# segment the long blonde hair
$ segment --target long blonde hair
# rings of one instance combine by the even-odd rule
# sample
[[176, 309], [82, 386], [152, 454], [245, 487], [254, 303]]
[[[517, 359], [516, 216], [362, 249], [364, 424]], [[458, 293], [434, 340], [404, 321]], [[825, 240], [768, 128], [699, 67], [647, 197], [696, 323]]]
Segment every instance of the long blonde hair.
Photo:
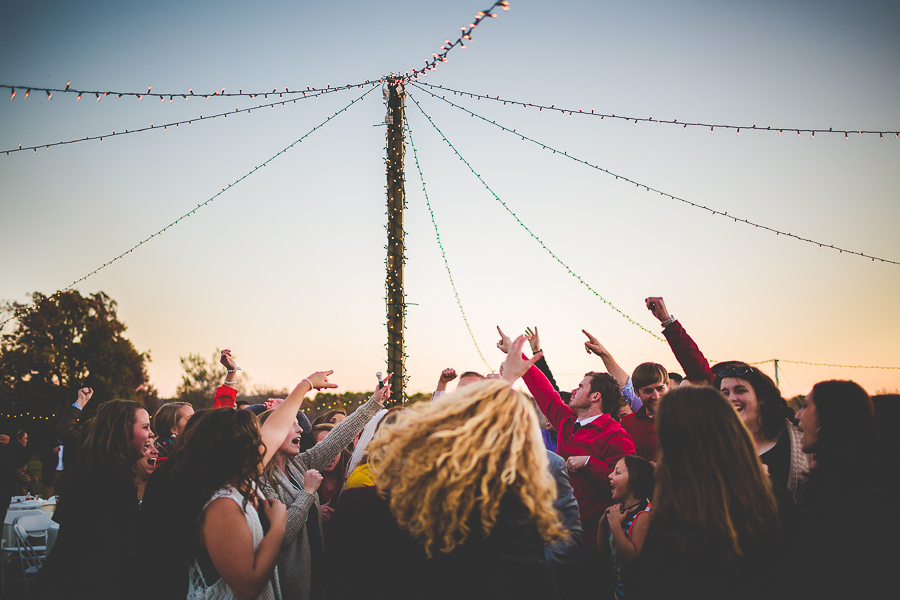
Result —
[[380, 493], [389, 498], [391, 511], [400, 526], [422, 543], [429, 558], [437, 550], [446, 553], [465, 543], [470, 532], [469, 521], [472, 516], [479, 516], [482, 534], [487, 537], [496, 524], [502, 498], [510, 493], [526, 508], [542, 539], [547, 542], [563, 539], [565, 535], [553, 505], [557, 492], [534, 410], [526, 398], [503, 380], [492, 379], [467, 386], [432, 403], [420, 403], [398, 414], [396, 424], [379, 432], [369, 447], [369, 465]]

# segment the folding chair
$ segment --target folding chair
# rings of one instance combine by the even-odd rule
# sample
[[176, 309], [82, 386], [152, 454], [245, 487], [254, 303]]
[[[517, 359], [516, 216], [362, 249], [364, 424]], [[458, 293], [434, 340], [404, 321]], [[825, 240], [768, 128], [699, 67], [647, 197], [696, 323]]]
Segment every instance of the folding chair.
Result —
[[28, 583], [28, 576], [36, 576], [42, 565], [44, 558], [45, 546], [33, 546], [29, 539], [29, 535], [19, 523], [15, 523], [13, 526], [16, 537], [19, 561], [21, 568], [26, 589], [26, 594], [30, 594]]

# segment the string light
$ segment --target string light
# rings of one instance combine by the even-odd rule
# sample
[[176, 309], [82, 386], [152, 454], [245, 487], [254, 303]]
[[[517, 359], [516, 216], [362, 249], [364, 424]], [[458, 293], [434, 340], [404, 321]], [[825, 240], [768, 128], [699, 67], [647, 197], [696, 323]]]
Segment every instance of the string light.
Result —
[[434, 215], [427, 192], [423, 174], [417, 156], [416, 148], [413, 141], [412, 132], [404, 112], [404, 121], [412, 150], [416, 167], [419, 174], [423, 193], [435, 231], [437, 243], [441, 252], [443, 261], [448, 274], [449, 280], [460, 311], [467, 330], [479, 356], [487, 368], [493, 373], [494, 370], [485, 359], [469, 324], [453, 279], [452, 275], [443, 245], [440, 236]]
[[[202, 114], [195, 118], [158, 125], [151, 124], [150, 126], [132, 130], [118, 131], [114, 130], [110, 133], [103, 134], [47, 144], [25, 147], [20, 144], [17, 148], [9, 149], [0, 151], [8, 155], [14, 152], [44, 148], [48, 149], [53, 146], [65, 145], [87, 141], [98, 140], [102, 142], [104, 137], [109, 137], [125, 135], [160, 129], [166, 130], [170, 127], [178, 127], [182, 124], [192, 125], [192, 122], [197, 121], [213, 120], [219, 117], [244, 113], [248, 114], [252, 111], [267, 107], [284, 106], [288, 104], [295, 104], [299, 100], [318, 97], [328, 92], [319, 92], [299, 97], [260, 105], [254, 107], [240, 108], [236, 107], [230, 111], [204, 116]], [[360, 84], [360, 88], [366, 85], [377, 85], [378, 82], [369, 82], [365, 84]]]
[[291, 95], [317, 93], [327, 93], [356, 88], [372, 84], [378, 84], [380, 80], [367, 80], [361, 83], [356, 83], [339, 86], [333, 86], [329, 84], [323, 88], [316, 88], [308, 86], [300, 89], [290, 89], [286, 87], [280, 92], [274, 87], [272, 91], [252, 92], [225, 92], [225, 88], [211, 93], [195, 92], [190, 88], [188, 92], [172, 92], [162, 93], [158, 92], [150, 93], [153, 86], [148, 86], [147, 92], [128, 92], [72, 89], [69, 82], [65, 88], [49, 88], [21, 85], [0, 84], [0, 89], [9, 89], [12, 93], [10, 100], [15, 98], [16, 89], [26, 89], [26, 99], [31, 91], [44, 91], [50, 96], [55, 93], [75, 94], [79, 97], [84, 94], [96, 96], [97, 100], [108, 95], [114, 95], [118, 98], [124, 97], [134, 97], [140, 99], [144, 96], [157, 96], [162, 102], [167, 96], [171, 100], [179, 97], [185, 100], [200, 97], [206, 99], [228, 97], [245, 97], [254, 98], [261, 95], [266, 98], [270, 95]]
[[817, 363], [801, 361], [795, 361], [780, 359], [771, 359], [747, 364], [753, 364], [753, 365], [769, 363], [772, 362], [798, 364], [813, 366], [820, 366], [840, 368], [870, 369], [893, 370], [900, 370], [900, 367], [890, 366], [874, 366], [852, 365], [846, 365], [822, 363]]
[[[160, 230], [134, 245], [133, 247], [114, 258], [50, 296], [57, 296], [66, 291], [134, 251], [142, 245], [159, 236], [169, 229], [198, 211], [212, 202], [218, 197], [269, 164], [277, 158], [305, 140], [310, 135], [363, 99], [376, 88], [372, 87], [362, 95], [356, 98], [343, 108], [335, 112], [300, 138], [242, 176], [222, 189], [211, 197]], [[13, 315], [0, 323], [0, 329], [8, 323], [22, 315], [38, 308], [32, 303], [16, 311]]]
[[468, 114], [518, 137], [523, 140], [535, 143], [540, 147], [607, 174], [625, 182], [633, 184], [646, 190], [708, 212], [713, 215], [717, 215], [732, 219], [735, 223], [739, 222], [780, 235], [819, 246], [821, 248], [833, 249], [841, 253], [846, 253], [893, 265], [900, 265], [898, 261], [882, 258], [820, 242], [750, 221], [746, 219], [730, 215], [725, 211], [720, 211], [676, 196], [638, 182], [583, 160], [524, 135], [515, 130], [501, 125], [496, 122], [471, 111], [422, 87], [413, 81], [412, 85], [426, 93]]
[[515, 219], [530, 236], [538, 242], [545, 251], [583, 285], [605, 304], [629, 322], [652, 336], [661, 342], [666, 341], [634, 320], [603, 297], [586, 282], [582, 277], [577, 274], [552, 251], [543, 242], [536, 234], [529, 229], [509, 207], [487, 184], [483, 179], [473, 168], [470, 164], [457, 150], [436, 125], [428, 114], [424, 112], [420, 105], [410, 93], [408, 96], [442, 138], [458, 157], [480, 181], [488, 191]]
[[678, 125], [685, 129], [689, 127], [709, 128], [711, 133], [716, 129], [733, 129], [739, 135], [741, 129], [760, 131], [776, 132], [780, 133], [784, 131], [803, 133], [810, 133], [814, 140], [815, 134], [844, 134], [845, 138], [850, 133], [879, 135], [882, 140], [885, 134], [893, 134], [897, 137], [900, 131], [861, 130], [857, 129], [848, 130], [824, 129], [783, 128], [775, 128], [771, 126], [761, 127], [756, 123], [752, 125], [735, 125], [680, 121], [676, 118], [671, 120], [655, 119], [652, 115], [648, 118], [618, 115], [610, 113], [599, 113], [592, 110], [561, 108], [554, 105], [548, 106], [528, 102], [506, 99], [500, 97], [474, 93], [448, 88], [441, 85], [434, 85], [421, 81], [419, 83], [430, 88], [443, 90], [460, 96], [478, 100], [484, 99], [503, 103], [503, 105], [520, 106], [527, 108], [536, 108], [541, 112], [545, 110], [559, 112], [566, 115], [580, 115], [623, 120], [632, 121], [635, 125], [639, 122], [662, 124]]
[[472, 32], [485, 18], [489, 17], [496, 18], [498, 15], [492, 12], [497, 6], [503, 10], [510, 10], [509, 0], [496, 1], [488, 10], [480, 11], [475, 15], [474, 21], [460, 28], [462, 33], [458, 39], [452, 42], [446, 39], [444, 45], [439, 46], [442, 52], [438, 53], [432, 53], [432, 59], [425, 59], [425, 66], [419, 69], [409, 71], [401, 78], [405, 81], [415, 80], [431, 71], [435, 69], [439, 63], [448, 62], [447, 55], [454, 47], [458, 45], [464, 49], [466, 47], [463, 40], [470, 40]]

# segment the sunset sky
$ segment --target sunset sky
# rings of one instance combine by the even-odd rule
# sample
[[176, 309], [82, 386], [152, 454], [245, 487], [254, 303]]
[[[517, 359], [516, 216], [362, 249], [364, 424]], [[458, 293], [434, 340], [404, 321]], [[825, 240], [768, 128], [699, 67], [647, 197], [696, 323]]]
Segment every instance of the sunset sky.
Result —
[[[151, 354], [150, 377], [163, 396], [172, 396], [181, 378], [180, 356], [230, 347], [255, 386], [291, 387], [312, 371], [331, 368], [342, 390], [369, 390], [385, 364], [384, 262], [386, 237], [383, 104], [380, 86], [365, 98], [174, 227], [76, 286], [83, 294], [104, 291], [116, 300], [134, 346]], [[572, 1], [511, 0], [511, 9], [481, 23], [467, 43], [421, 81], [477, 94], [596, 113], [743, 126], [900, 131], [900, 4], [894, 2]], [[518, 138], [410, 86], [411, 95], [508, 208], [595, 292], [656, 335], [661, 329], [644, 306], [645, 296], [660, 295], [709, 358], [900, 367], [900, 265], [862, 258], [764, 231], [661, 196]], [[27, 86], [135, 92], [266, 91], [358, 83], [422, 66], [447, 38], [453, 40], [489, 0], [347, 2], [44, 2], [11, 3], [0, 20], [0, 84], [22, 86], [13, 100], [0, 96], [0, 152], [256, 106], [274, 98], [144, 99], [33, 93], [24, 99]], [[565, 389], [603, 363], [583, 351], [583, 328], [598, 336], [628, 372], [645, 360], [679, 369], [668, 347], [612, 310], [548, 254], [458, 159], [410, 99], [406, 111], [441, 240], [471, 330], [489, 366], [482, 363], [456, 304], [409, 145], [406, 166], [408, 392], [431, 391], [443, 367], [483, 371], [499, 366], [496, 325], [512, 335], [537, 324], [549, 364]], [[366, 87], [184, 126], [0, 156], [0, 300], [25, 302], [33, 291], [51, 294], [121, 254], [250, 172], [370, 89]], [[686, 127], [544, 111], [451, 95], [447, 98], [488, 119], [586, 162], [691, 202], [828, 245], [900, 262], [900, 141], [893, 135], [802, 134]], [[853, 378], [871, 392], [900, 389], [900, 370], [819, 367], [782, 362], [781, 389], [788, 398], [827, 378]]]

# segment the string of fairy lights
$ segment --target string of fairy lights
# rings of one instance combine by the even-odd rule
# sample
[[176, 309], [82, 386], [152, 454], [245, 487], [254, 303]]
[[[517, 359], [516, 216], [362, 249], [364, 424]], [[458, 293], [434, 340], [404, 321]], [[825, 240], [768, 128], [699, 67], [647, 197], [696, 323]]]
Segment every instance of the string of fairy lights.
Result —
[[83, 95], [95, 96], [97, 103], [102, 98], [113, 96], [117, 98], [126, 97], [136, 97], [139, 101], [146, 97], [151, 98], [158, 97], [161, 103], [168, 99], [170, 104], [176, 99], [202, 98], [207, 99], [227, 97], [247, 97], [252, 99], [261, 96], [267, 99], [269, 95], [279, 95], [280, 99], [284, 94], [291, 95], [303, 95], [315, 93], [328, 93], [357, 88], [367, 85], [379, 84], [380, 78], [375, 80], [367, 80], [363, 82], [336, 86], [327, 85], [323, 88], [317, 88], [308, 86], [304, 88], [290, 89], [286, 87], [280, 92], [276, 86], [272, 91], [254, 92], [226, 92], [224, 87], [212, 93], [194, 92], [192, 87], [186, 92], [151, 92], [153, 86], [148, 86], [147, 92], [128, 92], [104, 90], [85, 90], [70, 88], [71, 81], [67, 82], [65, 88], [50, 88], [35, 86], [0, 84], [0, 89], [7, 89], [11, 91], [11, 100], [15, 99], [19, 90], [26, 90], [23, 99], [27, 99], [32, 92], [42, 92], [46, 94], [47, 100], [51, 100], [54, 93], [61, 94], [77, 94], [76, 102], [80, 100]]
[[466, 26], [461, 26], [462, 33], [458, 39], [452, 42], [449, 40], [445, 40], [444, 44], [440, 46], [441, 53], [432, 53], [432, 59], [425, 59], [425, 66], [421, 68], [407, 71], [403, 77], [404, 81], [415, 80], [431, 71], [435, 70], [438, 64], [444, 63], [448, 62], [447, 55], [454, 47], [459, 46], [464, 49], [466, 48], [464, 40], [471, 40], [471, 36], [474, 29], [487, 17], [496, 18], [499, 14], [491, 12], [498, 7], [503, 10], [510, 10], [509, 0], [501, 0], [494, 3], [489, 9], [476, 13], [474, 20]]
[[853, 129], [777, 127], [767, 126], [763, 127], [755, 123], [751, 125], [740, 125], [687, 122], [676, 119], [658, 119], [653, 116], [647, 117], [638, 117], [596, 112], [592, 109], [588, 110], [558, 107], [554, 104], [549, 106], [529, 102], [507, 99], [500, 97], [457, 90], [440, 85], [434, 85], [422, 81], [417, 82], [432, 89], [450, 92], [455, 96], [466, 97], [477, 100], [485, 99], [501, 103], [505, 106], [521, 106], [525, 108], [537, 108], [538, 112], [547, 111], [554, 111], [569, 116], [578, 115], [621, 120], [635, 124], [642, 123], [680, 125], [684, 129], [690, 127], [709, 128], [711, 134], [715, 129], [728, 130], [734, 130], [737, 136], [742, 129], [746, 131], [775, 132], [781, 134], [785, 132], [801, 134], [808, 133], [813, 140], [816, 134], [843, 134], [845, 139], [849, 141], [849, 135], [878, 135], [882, 141], [885, 135], [893, 135], [897, 140], [900, 135], [900, 131]]
[[414, 82], [411, 85], [435, 98], [440, 100], [468, 114], [518, 137], [522, 140], [534, 143], [542, 148], [594, 169], [643, 189], [647, 192], [653, 192], [670, 199], [681, 202], [695, 208], [701, 209], [711, 214], [733, 219], [735, 223], [739, 222], [783, 236], [837, 251], [841, 254], [845, 253], [889, 264], [900, 265], [900, 261], [883, 258], [821, 242], [751, 221], [743, 218], [728, 214], [728, 211], [721, 211], [668, 193], [618, 174], [550, 146], [520, 133], [516, 129], [507, 127], [436, 94]]
[[[334, 88], [327, 92], [318, 90], [314, 93], [306, 94], [300, 97], [263, 104], [253, 107], [237, 108], [224, 112], [205, 116], [200, 113], [199, 117], [155, 125], [152, 121], [149, 126], [131, 130], [119, 131], [114, 130], [110, 133], [95, 135], [32, 146], [24, 146], [20, 143], [17, 148], [2, 150], [0, 152], [8, 155], [12, 153], [31, 150], [36, 154], [39, 149], [44, 149], [48, 150], [52, 147], [90, 141], [98, 140], [102, 143], [104, 138], [133, 134], [153, 130], [160, 130], [167, 131], [170, 127], [178, 129], [181, 124], [191, 126], [194, 121], [200, 121], [215, 120], [218, 116], [227, 119], [228, 115], [248, 114], [258, 109], [295, 104], [299, 100], [318, 97], [326, 93], [337, 92], [338, 88]], [[358, 88], [363, 88], [367, 85], [377, 86], [378, 82], [367, 82], [363, 84], [359, 84]]]
[[[339, 115], [345, 112], [356, 103], [361, 101], [376, 88], [372, 87], [363, 94], [353, 100], [341, 109], [335, 112], [294, 142], [283, 149], [233, 182], [224, 187], [218, 192], [186, 213], [153, 234], [137, 243], [128, 250], [124, 252], [51, 295], [47, 298], [59, 295], [131, 253], [144, 244], [161, 235], [182, 221], [194, 215], [197, 211], [211, 203], [221, 195], [252, 175], [303, 141], [312, 134]], [[38, 308], [33, 302], [25, 305], [8, 318], [0, 322], [0, 331], [9, 322]]]
[[608, 300], [601, 295], [587, 282], [545, 245], [541, 238], [525, 225], [512, 209], [503, 201], [474, 169], [469, 162], [465, 159], [437, 126], [412, 95], [408, 93], [408, 96], [458, 158], [471, 171], [487, 190], [519, 224], [532, 238], [536, 240], [545, 251], [571, 275], [605, 304], [624, 318], [630, 323], [663, 343], [663, 339], [633, 319], [628, 315], [616, 307]]
[[432, 207], [427, 192], [423, 173], [418, 159], [417, 152], [413, 139], [412, 132], [405, 114], [404, 115], [404, 120], [406, 132], [408, 136], [413, 153], [414, 161], [421, 181], [423, 194], [435, 232], [437, 242], [446, 269], [453, 293], [467, 330], [472, 341], [481, 360], [492, 373], [494, 370], [486, 360], [473, 333], [469, 322], [467, 318], [452, 275], [446, 255], [445, 249], [442, 242]]
[[781, 359], [767, 359], [769, 360], [760, 361], [748, 364], [764, 364], [772, 362], [804, 365], [811, 366], [819, 366], [839, 368], [869, 369], [890, 370], [900, 370], [900, 367], [896, 366], [877, 366], [855, 365], [848, 365], [824, 363], [818, 363], [802, 361], [796, 361]]

